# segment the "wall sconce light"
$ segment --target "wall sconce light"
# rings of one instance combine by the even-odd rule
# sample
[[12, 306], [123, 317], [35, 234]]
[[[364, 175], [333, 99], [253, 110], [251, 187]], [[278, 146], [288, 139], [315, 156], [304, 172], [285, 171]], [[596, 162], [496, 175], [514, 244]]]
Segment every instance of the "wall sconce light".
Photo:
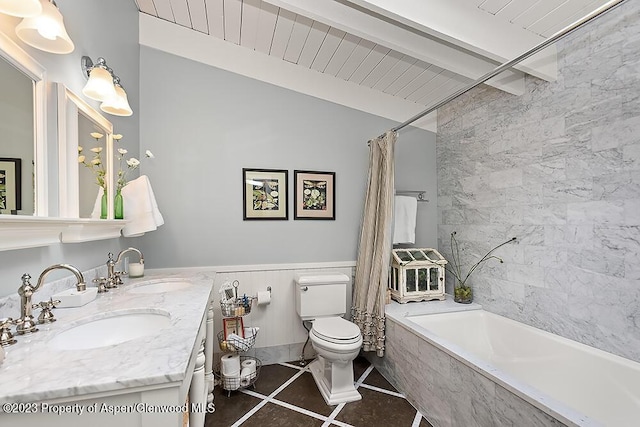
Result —
[[115, 96], [111, 98], [106, 100], [101, 104], [100, 109], [105, 112], [113, 115], [122, 116], [131, 116], [133, 112], [128, 102], [128, 98], [124, 89], [120, 83], [120, 78], [114, 75], [113, 81], [115, 88]]
[[84, 95], [92, 99], [102, 102], [100, 107], [102, 111], [113, 115], [122, 116], [131, 116], [133, 112], [128, 102], [127, 96], [120, 82], [120, 78], [114, 75], [113, 70], [107, 66], [105, 59], [100, 56], [97, 60], [95, 65], [88, 56], [81, 57], [81, 64], [84, 75], [89, 79], [82, 91]]
[[[53, 0], [39, 0], [41, 8], [41, 13], [25, 18], [17, 25], [15, 30], [17, 35], [22, 41], [31, 46], [47, 52], [59, 54], [66, 54], [74, 51], [74, 45], [67, 32], [63, 22], [63, 18], [57, 6]], [[18, 1], [13, 1], [13, 3], [18, 3]], [[8, 2], [4, 0], [3, 3]]]
[[42, 6], [39, 0], [0, 0], [0, 13], [23, 18], [28, 17], [32, 17], [38, 15], [42, 12]]

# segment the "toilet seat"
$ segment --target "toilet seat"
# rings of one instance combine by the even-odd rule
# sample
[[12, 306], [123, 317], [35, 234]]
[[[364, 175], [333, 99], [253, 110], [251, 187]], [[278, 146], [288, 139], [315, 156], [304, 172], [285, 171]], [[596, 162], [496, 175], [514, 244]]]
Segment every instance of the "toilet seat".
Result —
[[361, 340], [361, 335], [360, 330], [357, 325], [340, 317], [330, 317], [328, 318], [321, 318], [314, 321], [310, 332], [319, 339], [332, 343], [345, 345], [355, 343]]

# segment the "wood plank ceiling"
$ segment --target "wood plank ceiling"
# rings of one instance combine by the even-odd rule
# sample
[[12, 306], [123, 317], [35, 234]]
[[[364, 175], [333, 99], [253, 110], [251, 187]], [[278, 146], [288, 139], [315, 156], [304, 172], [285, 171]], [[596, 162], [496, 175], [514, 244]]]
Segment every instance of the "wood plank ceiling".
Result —
[[[140, 12], [279, 59], [340, 79], [375, 90], [424, 106], [430, 106], [462, 87], [483, 73], [464, 73], [433, 64], [379, 43], [374, 42], [322, 22], [286, 9], [262, 0], [135, 0]], [[473, 9], [473, 13], [480, 11], [489, 18], [496, 19], [545, 38], [568, 25], [606, 2], [602, 0], [455, 0], [463, 7]], [[407, 24], [393, 23], [401, 28]], [[471, 57], [475, 54], [466, 50]]]

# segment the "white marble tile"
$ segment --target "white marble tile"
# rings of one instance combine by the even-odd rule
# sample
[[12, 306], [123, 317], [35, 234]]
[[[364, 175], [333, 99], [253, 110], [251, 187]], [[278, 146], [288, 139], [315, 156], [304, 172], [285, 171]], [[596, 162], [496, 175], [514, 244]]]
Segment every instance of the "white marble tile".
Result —
[[[455, 229], [466, 253], [482, 255], [483, 243], [514, 234], [525, 248], [525, 261], [512, 260], [503, 266], [486, 268], [476, 279], [482, 279], [477, 297], [489, 310], [508, 313], [529, 324], [538, 323], [561, 334], [639, 361], [640, 355], [626, 342], [640, 335], [640, 323], [635, 315], [628, 315], [625, 322], [614, 312], [619, 303], [613, 293], [597, 292], [602, 283], [617, 283], [621, 280], [638, 280], [637, 254], [640, 250], [640, 75], [640, 3], [628, 2], [558, 42], [558, 80], [552, 83], [526, 76], [526, 94], [514, 97], [483, 87], [471, 91], [447, 106], [447, 127], [438, 129], [438, 197], [451, 201], [455, 210], [439, 215], [439, 248], [449, 255], [448, 233]], [[518, 263], [545, 269], [543, 278], [534, 272], [523, 290], [513, 292], [506, 286], [488, 286], [487, 278], [505, 280], [506, 284], [521, 285], [529, 279]], [[573, 319], [562, 307], [568, 292], [580, 294], [581, 307], [571, 306], [586, 322]], [[612, 323], [605, 328], [618, 327], [620, 337], [606, 333], [595, 319], [611, 314]], [[462, 133], [469, 135], [462, 151], [456, 143]], [[626, 295], [634, 302], [640, 295], [640, 287]], [[505, 193], [486, 191], [493, 186], [501, 186]], [[546, 291], [559, 298], [559, 302], [543, 296]], [[478, 115], [485, 105], [492, 114]], [[545, 317], [554, 321], [540, 323]]]

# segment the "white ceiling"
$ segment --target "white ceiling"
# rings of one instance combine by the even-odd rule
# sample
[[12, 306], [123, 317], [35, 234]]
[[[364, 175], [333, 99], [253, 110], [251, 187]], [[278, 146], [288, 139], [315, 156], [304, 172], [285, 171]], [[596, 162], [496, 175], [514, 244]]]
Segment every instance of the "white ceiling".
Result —
[[[140, 37], [141, 43], [318, 97], [400, 121], [434, 104], [507, 60], [514, 58], [603, 4], [606, 0], [386, 0], [135, 0], [140, 12]], [[556, 75], [555, 48], [551, 47], [487, 83], [516, 96], [524, 92], [524, 72], [552, 81]], [[435, 116], [422, 120], [421, 127], [435, 131]], [[388, 108], [370, 106], [371, 103], [389, 103]]]

